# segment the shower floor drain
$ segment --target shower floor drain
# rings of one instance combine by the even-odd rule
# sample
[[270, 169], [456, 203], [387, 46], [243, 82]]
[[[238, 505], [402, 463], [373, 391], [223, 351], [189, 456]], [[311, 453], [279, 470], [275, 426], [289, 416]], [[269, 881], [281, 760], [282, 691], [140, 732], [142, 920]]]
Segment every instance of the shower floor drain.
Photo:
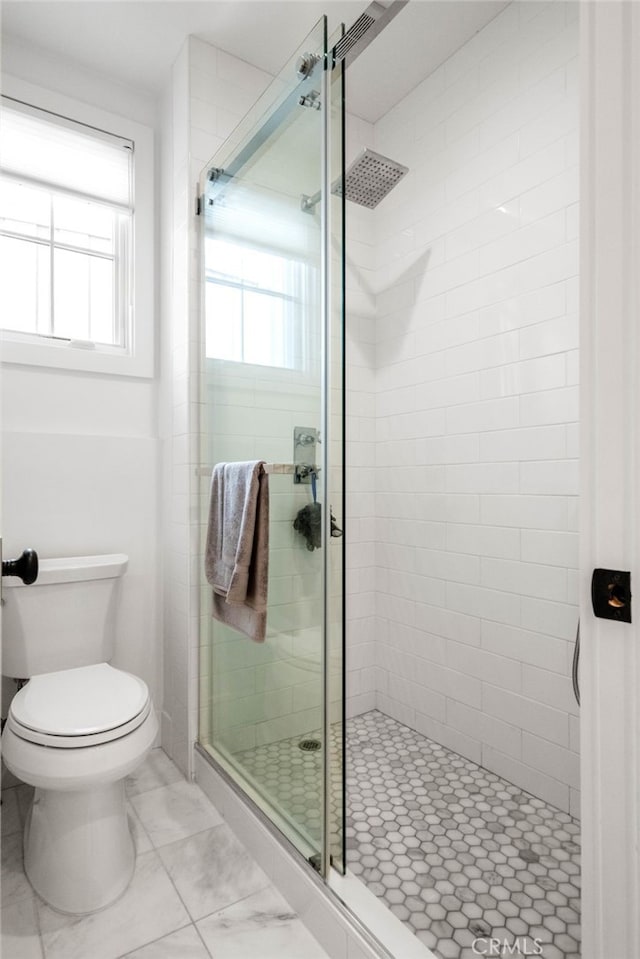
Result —
[[311, 738], [302, 740], [298, 745], [300, 749], [307, 752], [313, 752], [317, 751], [321, 749], [321, 744], [319, 740]]

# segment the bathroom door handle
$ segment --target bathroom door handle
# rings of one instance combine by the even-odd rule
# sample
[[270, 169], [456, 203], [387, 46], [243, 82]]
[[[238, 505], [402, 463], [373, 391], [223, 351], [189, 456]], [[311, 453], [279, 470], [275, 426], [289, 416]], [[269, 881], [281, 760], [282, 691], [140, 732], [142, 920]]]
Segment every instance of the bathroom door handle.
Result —
[[39, 566], [38, 556], [35, 550], [31, 549], [25, 549], [19, 558], [2, 562], [2, 576], [14, 576], [20, 578], [25, 585], [31, 585], [37, 580]]

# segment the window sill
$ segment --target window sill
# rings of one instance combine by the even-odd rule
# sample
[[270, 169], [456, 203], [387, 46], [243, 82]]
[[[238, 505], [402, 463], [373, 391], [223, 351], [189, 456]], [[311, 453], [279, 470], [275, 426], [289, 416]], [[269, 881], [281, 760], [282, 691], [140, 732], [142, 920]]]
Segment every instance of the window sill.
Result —
[[54, 342], [37, 342], [14, 339], [7, 332], [0, 337], [0, 359], [3, 363], [43, 367], [64, 370], [148, 378], [154, 377], [153, 362], [150, 356], [140, 356], [113, 348], [75, 346], [68, 341]]

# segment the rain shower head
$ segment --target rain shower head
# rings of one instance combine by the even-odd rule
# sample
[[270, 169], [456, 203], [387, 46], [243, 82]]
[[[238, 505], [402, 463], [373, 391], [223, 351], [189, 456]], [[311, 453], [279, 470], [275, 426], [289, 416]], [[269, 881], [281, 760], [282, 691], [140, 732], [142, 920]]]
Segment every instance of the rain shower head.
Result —
[[[375, 208], [391, 190], [408, 172], [408, 168], [366, 147], [345, 172], [344, 178], [339, 178], [333, 183], [331, 192], [335, 195], [342, 196], [343, 190], [346, 199], [371, 209]], [[319, 191], [312, 196], [303, 195], [301, 199], [301, 207], [303, 211], [312, 213], [321, 196]]]
[[[344, 193], [346, 199], [371, 209], [375, 208], [378, 204], [407, 173], [408, 168], [366, 147], [345, 172], [344, 181]], [[342, 182], [338, 180], [331, 191], [337, 195], [342, 195]]]

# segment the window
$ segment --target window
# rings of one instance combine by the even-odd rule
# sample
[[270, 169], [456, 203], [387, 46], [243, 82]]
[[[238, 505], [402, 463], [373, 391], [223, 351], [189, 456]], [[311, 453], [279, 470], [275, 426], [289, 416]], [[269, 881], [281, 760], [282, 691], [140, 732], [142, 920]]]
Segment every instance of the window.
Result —
[[289, 256], [218, 238], [205, 239], [206, 275], [205, 300], [206, 330], [206, 353], [207, 357], [294, 370], [303, 370], [305, 357], [305, 290], [306, 268], [303, 262]]
[[127, 303], [127, 259], [132, 216], [124, 216], [91, 201], [78, 199], [4, 179], [0, 184], [0, 312], [4, 328], [14, 332], [122, 347], [126, 345], [127, 331], [123, 321]]
[[[137, 199], [152, 196], [148, 184], [140, 191], [139, 158], [151, 176], [151, 130], [78, 104], [82, 122], [50, 109], [35, 108], [16, 97], [3, 96], [0, 150], [0, 322], [3, 332], [3, 358], [9, 361], [147, 376], [152, 374], [151, 336], [152, 326], [152, 250], [140, 257], [141, 238], [151, 236], [150, 224], [141, 223], [144, 204]], [[104, 132], [110, 126], [119, 133]]]

